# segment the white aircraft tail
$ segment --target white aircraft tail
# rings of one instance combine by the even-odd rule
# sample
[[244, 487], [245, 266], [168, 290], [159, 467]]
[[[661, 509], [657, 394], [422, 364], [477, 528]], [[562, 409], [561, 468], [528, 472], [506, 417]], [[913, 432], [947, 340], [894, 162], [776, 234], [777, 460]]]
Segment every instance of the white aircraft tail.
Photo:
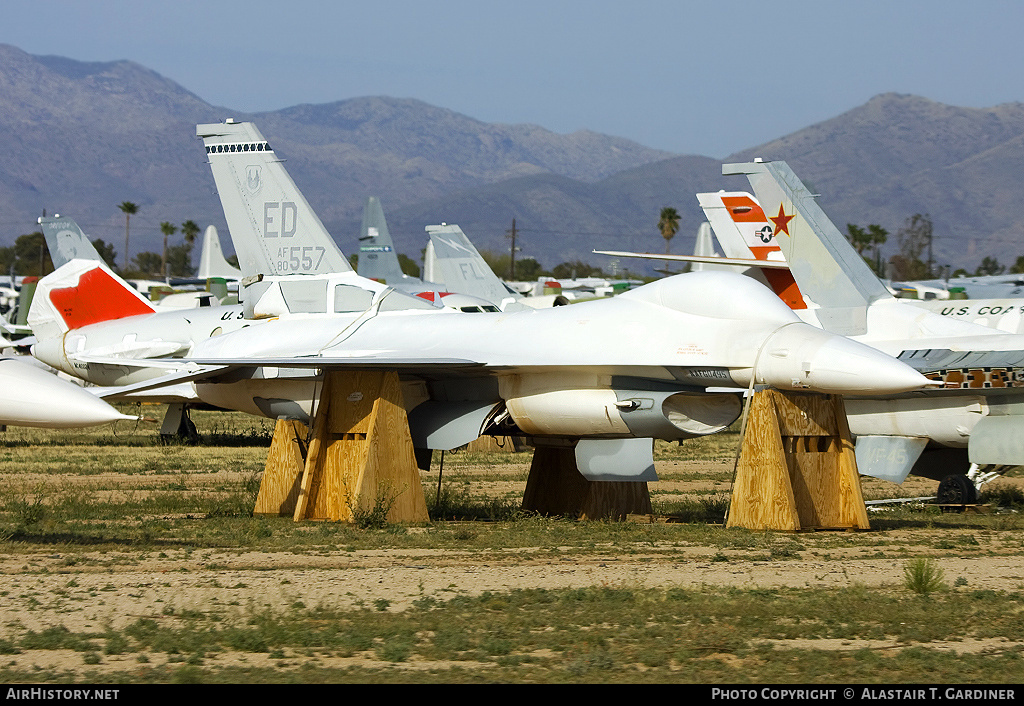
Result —
[[77, 224], [73, 219], [57, 216], [52, 217], [42, 217], [38, 219], [54, 268], [59, 268], [73, 259], [81, 259], [98, 261], [102, 258]]
[[815, 202], [814, 197], [785, 162], [758, 162], [723, 165], [723, 175], [743, 174], [747, 176], [756, 197], [773, 227], [765, 243], [775, 239], [803, 294], [817, 305], [816, 317], [826, 330], [843, 335], [856, 335], [866, 332], [867, 306], [877, 300], [891, 298], [891, 294]]
[[[774, 230], [757, 200], [748, 192], [721, 192], [697, 194], [698, 200], [727, 258], [771, 262], [785, 262], [780, 248], [774, 237]], [[758, 279], [768, 286], [793, 309], [807, 309], [808, 305], [793, 276], [789, 269], [751, 268], [744, 273]]]
[[359, 239], [360, 246], [357, 270], [361, 276], [391, 285], [401, 282], [416, 279], [402, 272], [394, 246], [379, 199], [371, 196], [367, 198], [364, 206], [363, 217]]
[[60, 336], [69, 331], [93, 324], [156, 311], [153, 304], [108, 268], [102, 261], [74, 259], [38, 281], [27, 320], [38, 342]]
[[430, 275], [426, 279], [451, 291], [483, 299], [503, 309], [518, 298], [494, 273], [458, 225], [436, 225], [425, 227], [430, 238], [424, 270]]
[[222, 124], [197, 124], [197, 135], [203, 139], [243, 277], [261, 274], [319, 274], [352, 271], [349, 263], [290, 177], [272, 148], [252, 123], [238, 123], [230, 121]]
[[240, 270], [229, 264], [224, 256], [217, 230], [211, 225], [206, 228], [203, 238], [199, 268], [196, 276], [202, 279], [218, 278], [231, 279], [240, 279], [242, 275]]

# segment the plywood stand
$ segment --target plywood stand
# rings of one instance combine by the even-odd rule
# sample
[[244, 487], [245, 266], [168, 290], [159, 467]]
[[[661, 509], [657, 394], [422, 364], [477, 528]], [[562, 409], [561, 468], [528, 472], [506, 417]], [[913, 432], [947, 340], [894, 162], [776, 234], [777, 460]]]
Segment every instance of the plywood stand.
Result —
[[326, 374], [305, 459], [301, 462], [300, 428], [293, 422], [278, 422], [256, 506], [261, 514], [291, 514], [296, 521], [309, 519], [354, 522], [359, 514], [386, 510], [387, 522], [427, 522], [428, 517], [398, 377], [394, 372], [358, 371]]
[[870, 529], [857, 471], [854, 449], [841, 397], [787, 392], [769, 389], [754, 394], [743, 440], [727, 523], [728, 527], [783, 530], [832, 529]]
[[652, 512], [647, 482], [589, 481], [577, 469], [574, 447], [536, 446], [522, 505], [523, 509], [546, 515], [563, 515], [586, 519], [622, 519], [629, 514], [648, 514]]
[[255, 516], [293, 516], [297, 501], [306, 457], [308, 428], [302, 422], [291, 420], [277, 420], [273, 437], [254, 510]]

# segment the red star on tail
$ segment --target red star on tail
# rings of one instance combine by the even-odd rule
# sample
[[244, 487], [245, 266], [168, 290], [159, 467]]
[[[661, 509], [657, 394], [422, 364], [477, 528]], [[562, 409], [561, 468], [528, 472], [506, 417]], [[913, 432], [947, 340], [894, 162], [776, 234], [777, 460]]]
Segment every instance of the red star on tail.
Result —
[[789, 222], [796, 216], [787, 216], [784, 212], [782, 205], [780, 204], [778, 216], [770, 217], [770, 220], [776, 225], [776, 233], [783, 232], [790, 236], [788, 228]]

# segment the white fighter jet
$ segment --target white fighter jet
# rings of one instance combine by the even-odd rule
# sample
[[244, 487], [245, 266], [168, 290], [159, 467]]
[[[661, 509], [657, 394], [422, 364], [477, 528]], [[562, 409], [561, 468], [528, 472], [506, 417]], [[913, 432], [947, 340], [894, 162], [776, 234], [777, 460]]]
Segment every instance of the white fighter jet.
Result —
[[804, 320], [848, 336], [905, 360], [941, 384], [937, 389], [911, 395], [850, 398], [846, 404], [851, 432], [855, 434], [859, 472], [900, 483], [911, 473], [941, 481], [938, 496], [947, 502], [973, 502], [981, 485], [1005, 467], [1024, 464], [1024, 338], [928, 311], [915, 303], [894, 298], [814, 201], [814, 197], [784, 162], [759, 162], [724, 166], [723, 173], [747, 175], [757, 197], [745, 192], [698, 193], [698, 199], [728, 259], [767, 284]]
[[[249, 123], [198, 125], [242, 267], [264, 267], [265, 275], [248, 279], [241, 294], [246, 319], [263, 323], [197, 343], [188, 360], [213, 372], [195, 383], [201, 397], [222, 406], [265, 414], [272, 396], [277, 414], [309, 419], [315, 409], [317, 381], [290, 377], [293, 370], [392, 369], [401, 375], [414, 446], [427, 449], [455, 449], [482, 434], [517, 435], [575, 444], [581, 472], [592, 479], [649, 480], [653, 471], [651, 439], [684, 439], [722, 430], [740, 415], [739, 390], [754, 384], [852, 394], [916, 390], [928, 384], [923, 376], [882, 353], [804, 323], [761, 284], [731, 273], [698, 273], [664, 280], [611, 299], [545, 309], [466, 314], [431, 306], [427, 301], [351, 273], [343, 256], [300, 235], [305, 232], [327, 234], [267, 143]], [[292, 381], [287, 393], [274, 394], [260, 370], [273, 370], [279, 385]], [[332, 258], [345, 265], [326, 275], [322, 262]], [[613, 456], [620, 462], [612, 472], [599, 459]], [[254, 231], [252, 238], [239, 242], [239, 233]]]

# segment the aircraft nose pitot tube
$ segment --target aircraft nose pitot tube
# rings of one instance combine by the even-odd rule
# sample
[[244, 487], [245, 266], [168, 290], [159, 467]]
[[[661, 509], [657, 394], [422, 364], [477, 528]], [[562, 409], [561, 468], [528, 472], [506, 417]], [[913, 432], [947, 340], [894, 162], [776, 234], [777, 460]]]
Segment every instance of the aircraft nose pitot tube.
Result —
[[895, 358], [851, 339], [819, 329], [808, 324], [794, 322], [780, 328], [770, 335], [761, 348], [755, 366], [755, 382], [783, 389], [808, 389], [818, 392], [837, 394], [891, 394], [923, 389], [933, 384], [922, 374]]

